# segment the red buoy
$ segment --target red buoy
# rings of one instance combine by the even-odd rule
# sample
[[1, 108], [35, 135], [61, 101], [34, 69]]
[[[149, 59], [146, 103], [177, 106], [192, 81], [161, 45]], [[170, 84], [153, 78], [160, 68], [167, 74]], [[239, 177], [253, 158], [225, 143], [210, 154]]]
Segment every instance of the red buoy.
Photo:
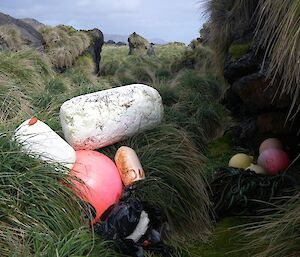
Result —
[[287, 168], [289, 164], [289, 158], [288, 156], [283, 150], [274, 148], [270, 148], [265, 150], [259, 155], [257, 163], [265, 169], [267, 174], [270, 175], [276, 175], [278, 172], [283, 170]]
[[111, 159], [104, 155], [98, 152], [89, 150], [80, 150], [76, 152], [76, 162], [73, 168], [70, 172], [70, 175], [75, 177], [83, 181], [83, 183], [74, 179], [72, 181], [75, 186], [75, 193], [83, 200], [91, 204], [96, 209], [96, 216], [92, 223], [92, 224], [98, 221], [100, 217], [107, 208], [118, 201], [122, 192], [122, 182], [117, 167]]
[[261, 143], [261, 144], [259, 148], [259, 153], [262, 153], [264, 150], [272, 148], [281, 149], [283, 148], [282, 144], [280, 140], [276, 138], [269, 138], [265, 140]]

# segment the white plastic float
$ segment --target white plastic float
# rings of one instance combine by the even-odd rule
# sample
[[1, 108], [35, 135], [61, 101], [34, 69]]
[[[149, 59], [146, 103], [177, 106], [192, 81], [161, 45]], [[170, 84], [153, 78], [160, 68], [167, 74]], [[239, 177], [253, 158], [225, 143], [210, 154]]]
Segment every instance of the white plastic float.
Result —
[[59, 163], [70, 169], [72, 168], [76, 160], [76, 155], [75, 150], [46, 124], [36, 118], [32, 118], [25, 121], [17, 128], [14, 134], [14, 139], [22, 146], [22, 150], [27, 153], [33, 156], [41, 159], [50, 163]]
[[86, 149], [97, 149], [114, 143], [131, 136], [139, 132], [155, 127], [160, 124], [163, 116], [163, 108], [161, 96], [154, 88], [141, 84], [134, 84], [115, 88], [80, 96], [70, 99], [63, 104], [60, 109], [60, 118], [63, 131], [66, 140], [75, 150]]

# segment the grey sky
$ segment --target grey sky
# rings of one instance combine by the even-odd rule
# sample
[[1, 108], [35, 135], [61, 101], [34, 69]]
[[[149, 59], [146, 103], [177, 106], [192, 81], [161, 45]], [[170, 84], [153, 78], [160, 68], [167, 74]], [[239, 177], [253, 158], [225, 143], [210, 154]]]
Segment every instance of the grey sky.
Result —
[[0, 11], [17, 18], [23, 18], [27, 17], [34, 18], [45, 24], [54, 25], [60, 24], [71, 25], [78, 29], [88, 29], [96, 27], [108, 34], [114, 34], [127, 35], [136, 32], [147, 38], [161, 38], [167, 41], [181, 41], [187, 43], [198, 36], [198, 31], [202, 24], [198, 0], [100, 0], [5, 0], [1, 0]]

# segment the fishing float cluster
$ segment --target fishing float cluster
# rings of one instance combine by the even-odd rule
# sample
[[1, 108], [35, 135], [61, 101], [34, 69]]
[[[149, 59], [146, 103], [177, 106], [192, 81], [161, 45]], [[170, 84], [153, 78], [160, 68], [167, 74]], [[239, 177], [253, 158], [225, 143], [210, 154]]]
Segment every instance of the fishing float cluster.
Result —
[[34, 117], [23, 122], [16, 130], [13, 138], [21, 145], [21, 149], [33, 157], [38, 158], [49, 163], [58, 163], [66, 167], [74, 186], [73, 190], [81, 199], [91, 204], [96, 211], [96, 216], [91, 223], [96, 223], [107, 208], [117, 202], [121, 195], [123, 186], [128, 186], [145, 177], [142, 166], [134, 150], [125, 146], [120, 147], [115, 154], [114, 162], [108, 157], [94, 150], [113, 144], [145, 130], [153, 128], [159, 125], [163, 116], [163, 108], [161, 96], [154, 88], [141, 84], [134, 84], [78, 96], [67, 101], [60, 107], [60, 119], [65, 141], [46, 124]]
[[247, 170], [251, 170], [258, 174], [271, 175], [276, 175], [280, 172], [285, 170], [289, 165], [290, 161], [287, 153], [283, 150], [283, 146], [279, 139], [275, 138], [268, 138], [262, 142], [259, 148], [259, 155], [255, 164], [254, 157], [243, 153], [239, 153], [233, 156], [230, 160], [228, 165], [231, 167], [243, 169]]

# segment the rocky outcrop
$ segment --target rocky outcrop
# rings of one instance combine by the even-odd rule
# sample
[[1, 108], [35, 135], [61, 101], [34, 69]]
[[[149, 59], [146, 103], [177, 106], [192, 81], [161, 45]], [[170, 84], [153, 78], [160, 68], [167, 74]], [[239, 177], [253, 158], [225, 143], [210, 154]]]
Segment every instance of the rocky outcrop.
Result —
[[99, 29], [95, 28], [92, 30], [88, 31], [88, 32], [91, 37], [91, 44], [88, 49], [88, 51], [92, 57], [93, 60], [95, 65], [94, 73], [98, 76], [100, 76], [100, 67], [101, 55], [102, 47], [104, 42], [104, 38], [103, 34]]
[[28, 24], [38, 31], [43, 28], [47, 26], [46, 25], [40, 22], [35, 19], [31, 18], [24, 18], [20, 19], [20, 20]]
[[149, 43], [147, 40], [136, 33], [134, 31], [134, 33], [130, 35], [128, 39], [129, 47], [129, 55], [135, 55], [133, 54], [144, 55], [149, 55], [147, 56], [155, 55], [155, 53], [153, 45], [154, 45], [153, 43]]
[[37, 49], [41, 51], [43, 51], [45, 42], [42, 35], [35, 29], [30, 25], [21, 20], [17, 19], [14, 18], [8, 15], [1, 13], [0, 14], [0, 26], [6, 26], [8, 25], [12, 27], [17, 31], [18, 31], [24, 43], [29, 46]]
[[285, 143], [289, 141], [289, 148], [296, 153], [299, 149], [298, 143], [300, 138], [297, 135], [300, 125], [300, 119], [298, 118], [288, 122], [287, 118], [291, 103], [291, 98], [287, 95], [279, 95], [280, 82], [280, 78], [272, 78], [268, 77], [266, 72], [268, 65], [268, 60], [264, 60], [264, 49], [258, 49], [257, 45], [253, 40], [253, 32], [245, 34], [238, 33], [240, 36], [235, 35], [235, 39], [230, 46], [225, 59], [224, 68], [224, 78], [228, 81], [229, 85], [222, 102], [231, 112], [236, 121], [235, 125], [231, 128], [233, 144], [256, 149], [260, 142], [267, 137], [280, 137]]

